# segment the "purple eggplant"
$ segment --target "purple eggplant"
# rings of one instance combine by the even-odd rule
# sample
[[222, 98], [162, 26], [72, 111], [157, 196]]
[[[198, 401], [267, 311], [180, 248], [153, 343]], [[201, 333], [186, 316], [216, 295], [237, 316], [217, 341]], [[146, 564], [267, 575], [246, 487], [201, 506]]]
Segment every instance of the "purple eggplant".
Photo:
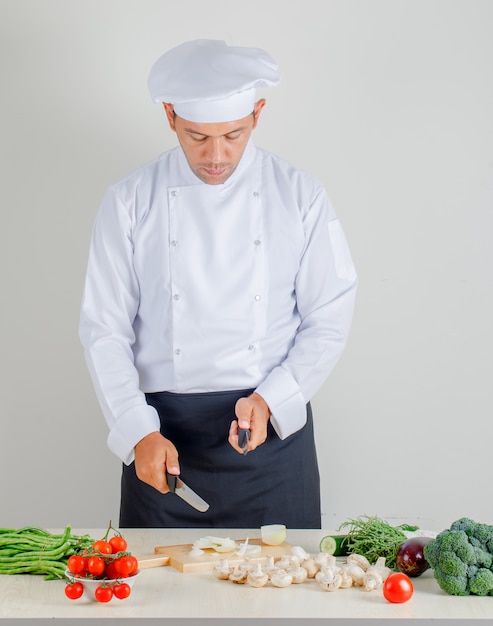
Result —
[[423, 549], [426, 544], [431, 541], [431, 537], [414, 536], [408, 539], [399, 546], [396, 556], [396, 563], [399, 570], [403, 573], [410, 577], [417, 577], [424, 573], [430, 566], [425, 558]]

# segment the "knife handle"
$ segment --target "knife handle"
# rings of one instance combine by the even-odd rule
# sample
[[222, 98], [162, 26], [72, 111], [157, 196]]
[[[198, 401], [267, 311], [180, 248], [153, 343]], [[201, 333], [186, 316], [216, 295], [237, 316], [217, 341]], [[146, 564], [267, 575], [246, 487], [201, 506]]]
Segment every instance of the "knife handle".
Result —
[[168, 487], [171, 493], [175, 493], [176, 489], [177, 482], [178, 476], [169, 474], [170, 473], [166, 472], [166, 476]]
[[244, 429], [239, 427], [238, 430], [238, 446], [244, 450], [244, 455], [248, 450], [248, 445], [250, 438], [250, 430], [248, 429]]

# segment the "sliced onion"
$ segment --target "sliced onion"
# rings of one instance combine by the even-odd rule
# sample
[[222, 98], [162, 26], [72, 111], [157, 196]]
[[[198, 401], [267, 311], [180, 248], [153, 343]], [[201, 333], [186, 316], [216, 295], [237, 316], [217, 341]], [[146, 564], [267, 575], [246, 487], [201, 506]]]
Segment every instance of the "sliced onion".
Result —
[[209, 536], [205, 536], [195, 541], [193, 545], [193, 549], [211, 549], [217, 551], [215, 552], [223, 553], [235, 551], [237, 549], [237, 545], [235, 541], [229, 538], [225, 538]]

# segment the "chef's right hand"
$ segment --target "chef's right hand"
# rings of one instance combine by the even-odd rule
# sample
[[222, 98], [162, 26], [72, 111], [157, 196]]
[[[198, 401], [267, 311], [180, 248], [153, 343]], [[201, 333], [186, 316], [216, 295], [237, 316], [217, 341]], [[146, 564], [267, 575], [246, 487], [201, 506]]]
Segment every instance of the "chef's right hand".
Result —
[[178, 459], [178, 452], [172, 442], [164, 437], [161, 433], [156, 431], [147, 435], [137, 443], [134, 449], [135, 453], [135, 470], [138, 478], [151, 486], [161, 493], [167, 493], [169, 490], [166, 479], [166, 471], [174, 475], [180, 475], [180, 469]]

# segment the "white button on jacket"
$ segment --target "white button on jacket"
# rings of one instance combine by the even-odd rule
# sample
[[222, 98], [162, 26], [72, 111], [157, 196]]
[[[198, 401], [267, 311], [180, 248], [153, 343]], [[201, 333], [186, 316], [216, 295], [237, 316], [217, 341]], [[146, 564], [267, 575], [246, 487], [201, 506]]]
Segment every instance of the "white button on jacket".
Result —
[[255, 388], [272, 409], [271, 421], [279, 437], [285, 438], [305, 425], [307, 404], [333, 369], [345, 346], [352, 318], [357, 279], [344, 234], [323, 187], [315, 178], [256, 146], [250, 141], [234, 174], [222, 185], [206, 185], [193, 174], [179, 146], [109, 187], [94, 224], [81, 311], [80, 336], [95, 389], [109, 428], [108, 446], [124, 463], [132, 462], [134, 445], [148, 433], [160, 428], [156, 411], [146, 403], [144, 392], [167, 391], [186, 393]]

